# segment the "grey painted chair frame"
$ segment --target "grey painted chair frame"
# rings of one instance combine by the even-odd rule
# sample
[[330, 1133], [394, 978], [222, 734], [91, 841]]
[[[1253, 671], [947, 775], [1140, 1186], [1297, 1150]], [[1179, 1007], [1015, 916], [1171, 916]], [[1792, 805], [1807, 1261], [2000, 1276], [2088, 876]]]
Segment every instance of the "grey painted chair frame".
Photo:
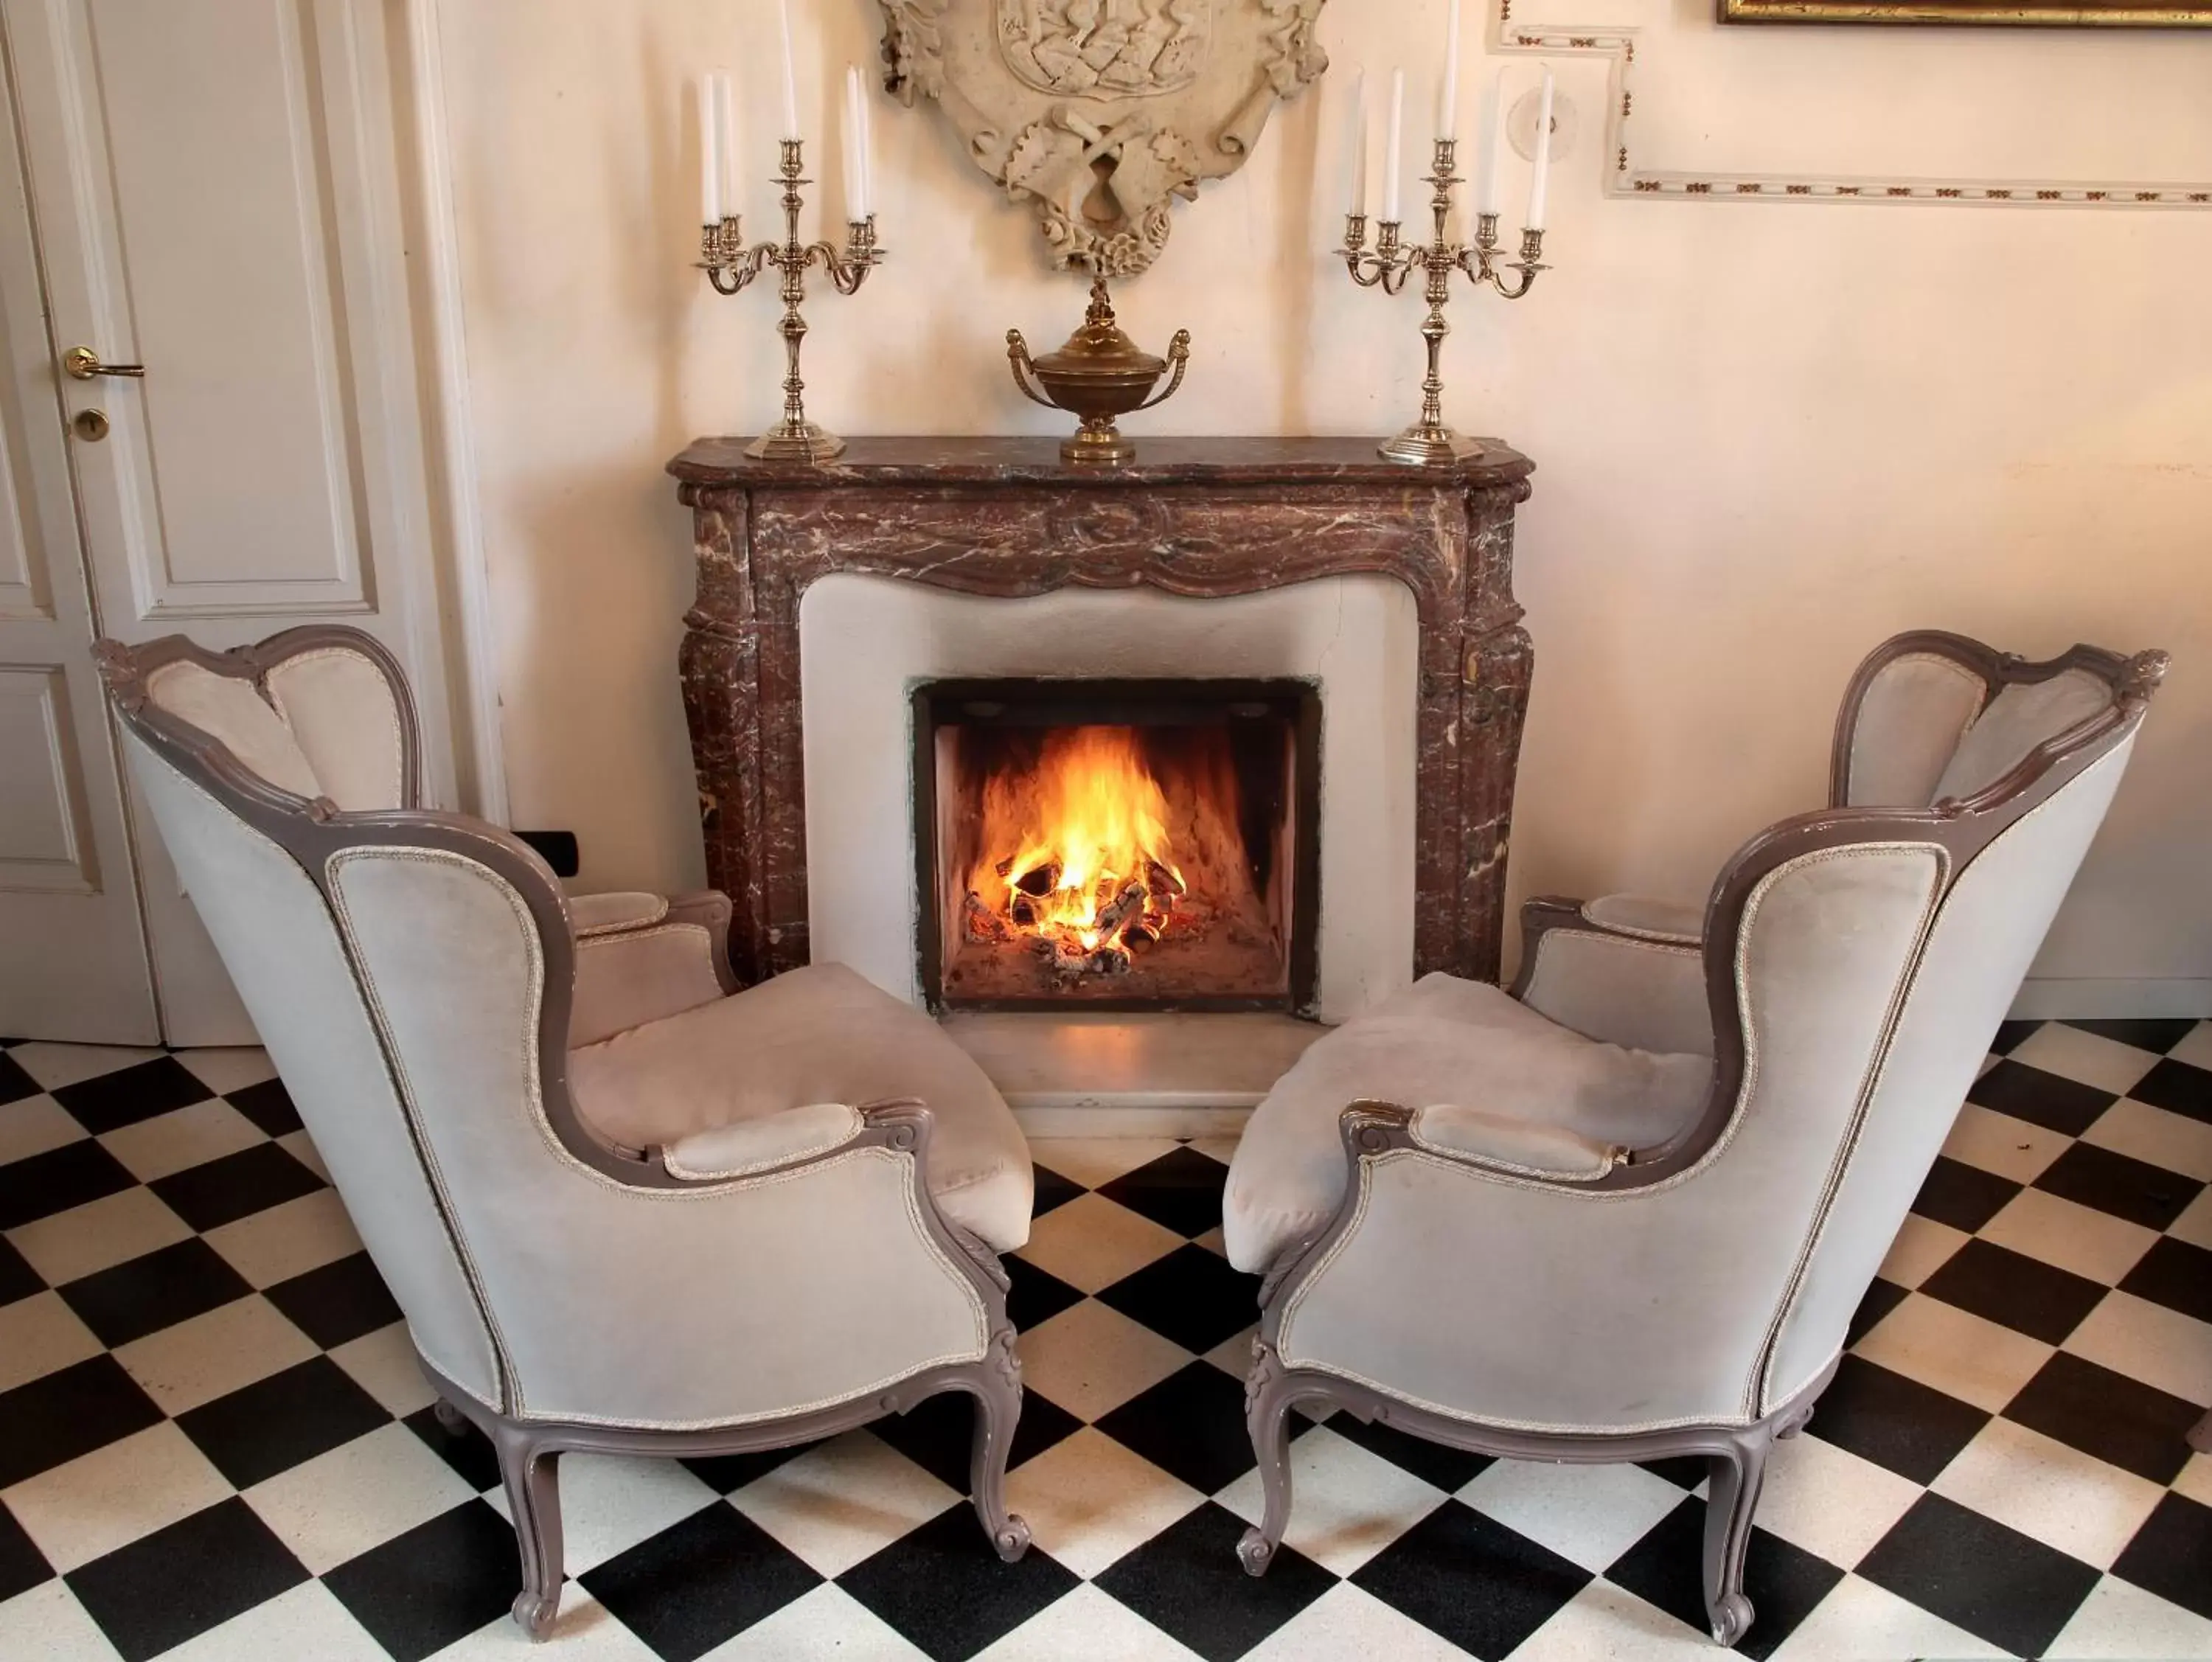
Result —
[[[2053, 660], [2032, 663], [1957, 635], [1921, 630], [1888, 641], [1864, 662], [1846, 691], [1838, 720], [1832, 806], [1778, 823], [1749, 842], [1719, 874], [1706, 908], [1702, 937], [1706, 989], [1715, 1042], [1714, 1080], [1705, 1109], [1686, 1129], [1668, 1142], [1636, 1149], [1600, 1179], [1550, 1185], [1580, 1194], [1650, 1187], [1692, 1168], [1728, 1134], [1744, 1084], [1746, 1054], [1734, 948], [1747, 903], [1769, 874], [1808, 854], [1857, 844], [1902, 841], [1940, 843], [1950, 856], [1940, 893], [1947, 896], [1976, 856], [2002, 833], [2112, 750], [2135, 728], [2166, 670], [2167, 654], [2152, 650], [2130, 658], [2081, 645]], [[1281, 1541], [1291, 1506], [1287, 1415], [1294, 1406], [1341, 1409], [1436, 1442], [1501, 1458], [1600, 1464], [1690, 1455], [1707, 1460], [1711, 1476], [1703, 1565], [1704, 1593], [1713, 1637], [1725, 1646], [1741, 1640], [1754, 1614], [1742, 1591], [1743, 1561], [1771, 1446], [1805, 1426], [1835, 1367], [1759, 1420], [1617, 1434], [1508, 1429], [1418, 1407], [1328, 1370], [1285, 1367], [1277, 1350], [1283, 1320], [1304, 1287], [1328, 1264], [1334, 1245], [1358, 1221], [1367, 1166], [1382, 1155], [1417, 1147], [1429, 1159], [1454, 1157], [1413, 1140], [1409, 1107], [1364, 1099], [1347, 1105], [1340, 1122], [1348, 1176], [1343, 1202], [1329, 1224], [1285, 1250], [1264, 1279], [1254, 1362], [1247, 1380], [1247, 1422], [1263, 1482], [1265, 1515], [1240, 1541], [1237, 1555], [1249, 1574], [1264, 1574]], [[1923, 811], [1841, 807], [1851, 734], [1866, 689], [1882, 666], [1905, 653], [1941, 654], [1980, 675], [1991, 697], [2004, 686], [2082, 669], [2108, 682], [2115, 698], [2109, 709], [2035, 747], [2004, 776], [1965, 800], [1944, 800]], [[1547, 896], [1524, 905], [1522, 968], [1512, 992], [1525, 992], [1541, 936], [1554, 929], [1620, 934], [1586, 918], [1581, 901]], [[2212, 1434], [2212, 1415], [2196, 1435]]]
[[[917, 1372], [866, 1399], [723, 1428], [682, 1431], [523, 1417], [511, 1411], [519, 1398], [501, 1357], [498, 1406], [480, 1402], [417, 1356], [438, 1397], [437, 1415], [452, 1429], [472, 1422], [493, 1441], [516, 1528], [523, 1583], [513, 1616], [534, 1640], [550, 1635], [564, 1576], [556, 1460], [566, 1451], [690, 1457], [745, 1452], [815, 1440], [911, 1408], [927, 1397], [956, 1390], [973, 1397], [977, 1409], [969, 1473], [974, 1508], [994, 1549], [1006, 1562], [1020, 1559], [1030, 1542], [1030, 1525], [1006, 1508], [1004, 1475], [1022, 1401], [1021, 1368], [1006, 1305], [1010, 1278], [988, 1245], [944, 1215], [926, 1183], [932, 1115], [921, 1101], [904, 1099], [860, 1105], [862, 1128], [843, 1144], [749, 1175], [785, 1175], [878, 1146], [909, 1156], [914, 1207], [938, 1246], [972, 1285], [983, 1306], [988, 1342], [980, 1359]], [[670, 1170], [661, 1148], [627, 1148], [599, 1135], [577, 1111], [567, 1083], [567, 1044], [577, 957], [563, 893], [538, 855], [503, 830], [466, 816], [417, 808], [343, 813], [326, 798], [305, 799], [273, 786], [244, 766], [222, 742], [164, 711], [148, 697], [146, 676], [166, 664], [186, 661], [262, 687], [268, 671], [297, 653], [337, 645], [359, 650], [383, 670], [406, 717], [410, 782], [416, 772], [412, 715], [399, 668], [375, 642], [349, 629], [312, 625], [229, 653], [212, 654], [177, 636], [132, 648], [102, 641], [96, 652], [112, 707], [125, 727], [198, 788], [291, 856], [330, 904], [330, 862], [349, 848], [400, 847], [459, 854], [490, 869], [525, 900], [540, 939], [545, 965], [537, 1056], [545, 1119], [571, 1156], [617, 1184], [642, 1190], [713, 1189], [721, 1178], [689, 1178]], [[717, 893], [686, 902], [690, 921], [708, 923], [724, 990], [735, 991], [725, 947], [729, 903]], [[492, 1324], [481, 1287], [471, 1286], [487, 1328]], [[380, 1034], [386, 1066], [398, 1080], [398, 1063]], [[440, 1220], [451, 1236], [456, 1222], [442, 1209]], [[428, 1160], [417, 1133], [416, 1158]]]

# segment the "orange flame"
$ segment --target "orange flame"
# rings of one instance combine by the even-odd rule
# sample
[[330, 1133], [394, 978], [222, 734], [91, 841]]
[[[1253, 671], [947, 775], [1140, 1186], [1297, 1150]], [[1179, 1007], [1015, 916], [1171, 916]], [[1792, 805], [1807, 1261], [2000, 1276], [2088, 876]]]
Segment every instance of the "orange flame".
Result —
[[[1075, 932], [1086, 951], [1097, 948], [1098, 913], [1132, 878], [1141, 880], [1150, 861], [1182, 878], [1170, 856], [1169, 807], [1160, 785], [1146, 767], [1132, 728], [1088, 725], [1048, 733], [1036, 769], [996, 773], [984, 782], [980, 858], [969, 886], [978, 893], [1006, 898], [1026, 875], [1059, 863], [1059, 878], [1048, 893], [1034, 901], [1040, 925]], [[1012, 861], [1001, 875], [1000, 864], [1011, 849]]]

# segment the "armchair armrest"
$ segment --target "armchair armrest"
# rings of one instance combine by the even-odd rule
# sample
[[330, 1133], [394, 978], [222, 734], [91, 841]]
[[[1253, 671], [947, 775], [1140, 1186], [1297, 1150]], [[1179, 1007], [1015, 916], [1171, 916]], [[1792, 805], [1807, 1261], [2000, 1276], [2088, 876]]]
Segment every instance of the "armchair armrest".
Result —
[[1626, 893], [1601, 897], [1583, 902], [1580, 909], [1583, 922], [1613, 934], [1680, 944], [1702, 943], [1705, 908], [1702, 904]]
[[1545, 1125], [1455, 1104], [1436, 1104], [1413, 1111], [1407, 1129], [1413, 1144], [1428, 1151], [1509, 1173], [1559, 1182], [1595, 1182], [1627, 1158], [1629, 1151], [1562, 1127]]
[[1594, 921], [1583, 902], [1557, 898], [1532, 898], [1523, 908], [1523, 957], [1512, 995], [1547, 1019], [1592, 1038], [1642, 1050], [1711, 1056], [1714, 1044], [1702, 940], [1648, 930], [1630, 933], [1602, 920], [1622, 913], [1596, 901], [1600, 916]]
[[701, 923], [677, 921], [672, 906], [668, 919], [652, 926], [578, 938], [575, 944], [575, 979], [568, 1033], [568, 1048], [577, 1049], [726, 996], [734, 989], [716, 931]]
[[663, 896], [641, 892], [613, 892], [567, 898], [574, 937], [580, 941], [647, 927], [659, 922], [667, 916], [671, 903]]
[[713, 1181], [756, 1175], [781, 1166], [817, 1157], [842, 1146], [859, 1135], [867, 1123], [860, 1110], [844, 1104], [829, 1103], [805, 1105], [691, 1134], [663, 1149], [663, 1164], [672, 1175], [688, 1180]]

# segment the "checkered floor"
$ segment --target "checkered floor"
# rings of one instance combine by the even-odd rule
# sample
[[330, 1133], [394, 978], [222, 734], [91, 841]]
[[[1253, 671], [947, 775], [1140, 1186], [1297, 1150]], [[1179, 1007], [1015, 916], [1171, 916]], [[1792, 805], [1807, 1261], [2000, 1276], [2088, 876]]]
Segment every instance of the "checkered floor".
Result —
[[[581, 1658], [1544, 1658], [1711, 1656], [1698, 1602], [1698, 1471], [1677, 1465], [1564, 1468], [1487, 1461], [1336, 1419], [1298, 1436], [1297, 1507], [1287, 1546], [1264, 1581], [1243, 1577], [1231, 1548], [1260, 1497], [1242, 1422], [1241, 1382], [1256, 1287], [1215, 1250], [1226, 1143], [1041, 1142], [1038, 1221], [1012, 1273], [1029, 1389], [1009, 1489], [1036, 1539], [1023, 1563], [1000, 1565], [962, 1504], [968, 1411], [962, 1398], [802, 1450], [686, 1464], [569, 1457], [564, 1464], [569, 1583], [553, 1654]], [[525, 1649], [507, 1617], [517, 1562], [487, 1446], [440, 1429], [391, 1303], [259, 1052], [131, 1052], [27, 1044], [0, 1057], [0, 1658], [467, 1657]], [[1747, 1571], [1759, 1618], [1743, 1649], [1753, 1657], [2212, 1657], [2212, 1461], [2185, 1445], [2212, 1379], [2212, 1023], [2010, 1024], [1855, 1326], [1855, 1345], [1806, 1434], [1778, 1450]]]

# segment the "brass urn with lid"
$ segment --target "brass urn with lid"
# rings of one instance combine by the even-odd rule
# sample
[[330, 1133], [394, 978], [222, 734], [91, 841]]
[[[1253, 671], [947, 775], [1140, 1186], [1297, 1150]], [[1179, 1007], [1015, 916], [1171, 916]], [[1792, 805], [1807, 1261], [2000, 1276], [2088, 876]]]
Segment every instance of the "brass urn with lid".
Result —
[[[1008, 353], [1013, 377], [1023, 392], [1035, 402], [1079, 415], [1082, 425], [1061, 447], [1062, 460], [1078, 464], [1118, 464], [1132, 459], [1136, 450], [1115, 427], [1116, 417], [1162, 404], [1178, 389], [1187, 368], [1190, 341], [1188, 330], [1177, 331], [1165, 359], [1141, 350], [1116, 322], [1104, 277], [1095, 278], [1085, 321], [1060, 349], [1033, 360], [1018, 328], [1007, 332]], [[1172, 363], [1173, 374], [1164, 390], [1153, 396], [1152, 390]]]

